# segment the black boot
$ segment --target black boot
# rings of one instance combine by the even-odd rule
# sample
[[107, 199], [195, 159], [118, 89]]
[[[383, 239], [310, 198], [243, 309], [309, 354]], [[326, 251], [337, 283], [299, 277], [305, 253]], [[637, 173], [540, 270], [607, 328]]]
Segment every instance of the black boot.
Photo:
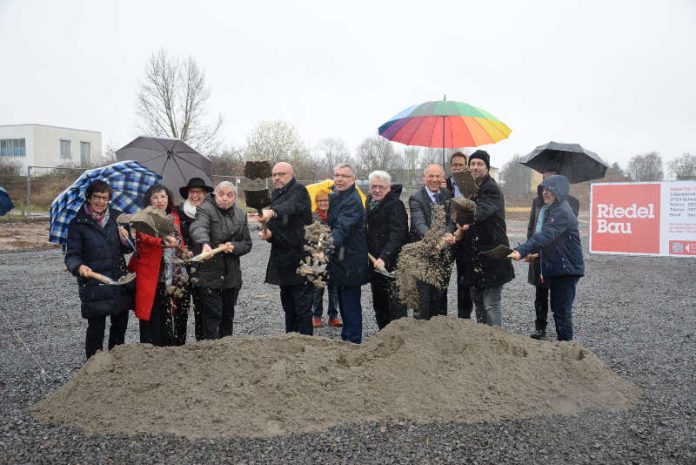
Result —
[[530, 336], [531, 338], [539, 340], [547, 338], [546, 337], [546, 331], [541, 329], [536, 329]]

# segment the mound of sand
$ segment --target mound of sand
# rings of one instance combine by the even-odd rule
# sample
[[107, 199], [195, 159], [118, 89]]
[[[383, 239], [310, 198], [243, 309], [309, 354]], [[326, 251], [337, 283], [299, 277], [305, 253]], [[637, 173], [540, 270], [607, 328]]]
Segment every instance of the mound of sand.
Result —
[[187, 437], [262, 436], [323, 430], [335, 425], [368, 421], [410, 421], [416, 423], [452, 421], [466, 422], [556, 414], [573, 414], [588, 409], [625, 409], [636, 397], [639, 391], [606, 368], [594, 354], [573, 343], [540, 342], [466, 320], [438, 316], [430, 321], [399, 319], [360, 346], [322, 338], [294, 334], [269, 337], [232, 337], [178, 347], [162, 348], [136, 344], [97, 354], [62, 388], [34, 406], [33, 415], [43, 421], [67, 424], [93, 432], [157, 433], [168, 432]]

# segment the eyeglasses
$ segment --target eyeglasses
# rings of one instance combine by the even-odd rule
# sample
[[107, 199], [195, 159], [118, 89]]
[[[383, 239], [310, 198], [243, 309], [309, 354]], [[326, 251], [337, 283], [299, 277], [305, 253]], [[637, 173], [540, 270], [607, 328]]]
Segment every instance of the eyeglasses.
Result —
[[106, 201], [108, 202], [110, 198], [108, 195], [104, 196], [105, 195], [99, 195], [93, 194], [91, 197], [92, 199], [97, 200]]
[[315, 201], [318, 203], [329, 202], [329, 200], [327, 199], [319, 199]]
[[381, 190], [385, 190], [389, 187], [385, 186], [375, 185], [371, 185], [370, 188], [370, 190], [381, 191]]
[[342, 174], [334, 174], [333, 177], [336, 178], [352, 178], [353, 176], [354, 175]]
[[282, 177], [292, 173], [286, 172], [279, 172], [277, 173], [272, 173], [271, 177]]

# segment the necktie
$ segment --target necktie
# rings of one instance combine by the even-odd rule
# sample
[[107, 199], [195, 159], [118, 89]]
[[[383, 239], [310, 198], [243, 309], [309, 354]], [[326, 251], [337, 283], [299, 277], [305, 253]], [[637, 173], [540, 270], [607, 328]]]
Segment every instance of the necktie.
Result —
[[440, 194], [441, 193], [436, 193], [433, 195], [435, 202], [435, 204], [439, 204], [438, 205], [441, 203]]

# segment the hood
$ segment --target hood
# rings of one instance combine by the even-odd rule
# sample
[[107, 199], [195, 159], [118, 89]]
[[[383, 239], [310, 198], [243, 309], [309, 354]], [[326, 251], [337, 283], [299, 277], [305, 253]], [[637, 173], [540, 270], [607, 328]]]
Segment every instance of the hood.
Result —
[[560, 203], [568, 198], [569, 192], [569, 184], [568, 180], [565, 176], [559, 175], [551, 176], [542, 182], [540, 186], [547, 188], [553, 193], [556, 198], [556, 202]]

